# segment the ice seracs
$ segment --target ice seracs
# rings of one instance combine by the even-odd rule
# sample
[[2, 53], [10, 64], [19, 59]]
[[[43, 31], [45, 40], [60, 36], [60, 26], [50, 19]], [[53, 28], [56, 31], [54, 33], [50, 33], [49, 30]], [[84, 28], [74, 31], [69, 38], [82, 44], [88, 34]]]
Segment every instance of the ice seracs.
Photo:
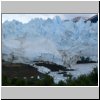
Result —
[[62, 19], [58, 16], [57, 15], [54, 19], [50, 19], [44, 20], [39, 18], [33, 19], [27, 23], [24, 24], [20, 22], [15, 20], [11, 21], [7, 21], [2, 24], [2, 47], [3, 59], [8, 60], [12, 57], [12, 55], [16, 58], [14, 61], [14, 62], [31, 63], [36, 59], [40, 59], [45, 60], [52, 61], [58, 64], [60, 64], [66, 66], [71, 65], [71, 64], [76, 62], [81, 54], [85, 56], [88, 54], [89, 57], [97, 58], [98, 42], [98, 22], [94, 23], [89, 22], [91, 21], [84, 22], [84, 21], [85, 20], [81, 19], [77, 22], [76, 23], [70, 20], [71, 21], [67, 21], [61, 20]]

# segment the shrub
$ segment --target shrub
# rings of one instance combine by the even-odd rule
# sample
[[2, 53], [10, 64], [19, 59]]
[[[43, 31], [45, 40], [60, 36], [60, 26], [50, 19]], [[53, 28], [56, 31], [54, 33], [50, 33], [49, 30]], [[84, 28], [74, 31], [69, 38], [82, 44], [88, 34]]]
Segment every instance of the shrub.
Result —
[[98, 85], [98, 69], [96, 68], [94, 68], [92, 72], [90, 74], [86, 75], [81, 75], [77, 78], [74, 78], [67, 80], [67, 85], [70, 86], [94, 86]]
[[56, 85], [61, 86], [66, 86], [66, 83], [62, 81], [58, 81], [60, 82]]
[[2, 79], [2, 84], [3, 86], [7, 86], [11, 84], [11, 80], [10, 79], [9, 80], [7, 76], [3, 76]]
[[52, 77], [47, 75], [46, 75], [42, 81], [43, 81], [43, 85], [46, 86], [50, 86], [54, 85], [54, 81]]

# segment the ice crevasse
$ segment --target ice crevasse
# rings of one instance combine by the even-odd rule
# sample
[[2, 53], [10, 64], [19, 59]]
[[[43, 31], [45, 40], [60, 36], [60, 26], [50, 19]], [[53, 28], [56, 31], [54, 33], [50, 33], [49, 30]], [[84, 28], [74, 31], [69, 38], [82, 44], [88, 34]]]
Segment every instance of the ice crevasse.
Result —
[[57, 16], [53, 19], [47, 18], [49, 19], [45, 20], [41, 18], [36, 18], [31, 20], [27, 23], [22, 23], [16, 20], [9, 21], [5, 21], [2, 25], [2, 49], [3, 59], [7, 61], [11, 61], [13, 55], [15, 59], [12, 61], [15, 62], [30, 63], [34, 61], [35, 60], [45, 60], [59, 64], [63, 65], [66, 64], [72, 64], [76, 62], [79, 58], [81, 56], [87, 56], [92, 58], [95, 60], [94, 58], [97, 58], [98, 54], [98, 22], [94, 23], [92, 23], [89, 21], [86, 22], [82, 19], [81, 18], [78, 22], [74, 22], [71, 20], [67, 21], [63, 20], [61, 20], [59, 16]]

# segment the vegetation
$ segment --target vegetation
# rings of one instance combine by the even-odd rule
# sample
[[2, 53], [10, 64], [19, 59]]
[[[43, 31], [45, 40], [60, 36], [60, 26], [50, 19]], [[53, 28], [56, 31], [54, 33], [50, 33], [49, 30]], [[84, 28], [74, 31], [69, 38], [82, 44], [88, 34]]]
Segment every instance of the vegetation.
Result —
[[72, 77], [70, 74], [68, 80], [66, 80], [66, 82], [61, 81], [57, 84], [55, 84], [53, 78], [50, 76], [46, 75], [42, 78], [41, 79], [37, 79], [37, 77], [31, 78], [16, 78], [18, 77], [12, 78], [8, 78], [7, 76], [3, 76], [2, 79], [2, 85], [5, 86], [97, 86], [98, 84], [98, 69], [96, 68], [94, 68], [92, 72], [90, 74], [86, 75], [82, 75], [77, 78], [72, 78]]
[[96, 68], [94, 68], [90, 74], [86, 75], [81, 75], [77, 78], [73, 78], [71, 77], [67, 80], [67, 84], [65, 85], [70, 86], [97, 86], [98, 84], [98, 69]]
[[92, 61], [89, 57], [85, 57], [84, 56], [80, 57], [80, 60], [76, 62], [78, 63], [76, 64], [87, 63], [98, 63], [96, 61]]
[[10, 79], [6, 76], [3, 76], [2, 81], [2, 85], [5, 86], [51, 86], [55, 85], [52, 77], [51, 77], [47, 75], [45, 75], [45, 77], [41, 79], [37, 79], [36, 77], [34, 78], [27, 78], [29, 79], [25, 78], [27, 79], [18, 78], [14, 78]]

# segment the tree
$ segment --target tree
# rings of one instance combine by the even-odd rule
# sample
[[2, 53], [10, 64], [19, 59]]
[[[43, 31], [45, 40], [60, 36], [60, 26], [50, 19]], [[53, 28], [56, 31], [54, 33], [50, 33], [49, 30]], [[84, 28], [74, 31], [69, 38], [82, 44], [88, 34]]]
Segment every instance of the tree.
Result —
[[47, 75], [45, 75], [44, 79], [41, 81], [43, 81], [43, 85], [46, 86], [50, 86], [54, 85], [54, 81], [52, 77]]
[[85, 60], [86, 62], [90, 62], [90, 58], [88, 56]]
[[62, 81], [59, 81], [58, 86], [66, 86], [66, 83]]
[[85, 62], [85, 57], [82, 56], [81, 59], [82, 62]]

